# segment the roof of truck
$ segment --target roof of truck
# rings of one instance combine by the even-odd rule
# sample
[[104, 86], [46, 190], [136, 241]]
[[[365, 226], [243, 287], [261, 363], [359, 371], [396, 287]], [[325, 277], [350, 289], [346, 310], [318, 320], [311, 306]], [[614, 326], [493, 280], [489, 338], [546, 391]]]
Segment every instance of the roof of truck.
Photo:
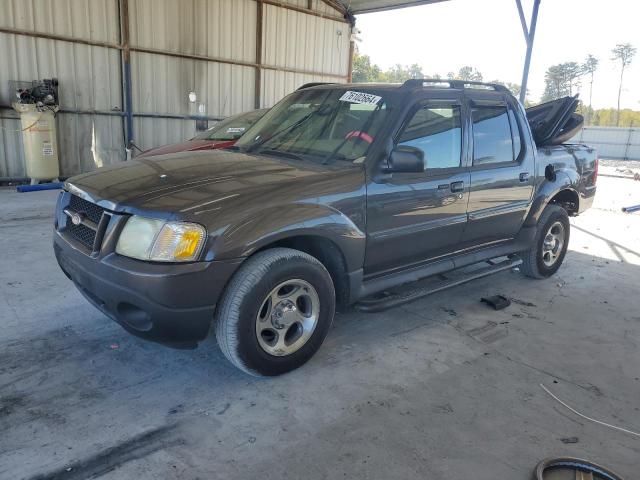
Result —
[[442, 88], [463, 89], [467, 88], [501, 92], [511, 93], [504, 85], [493, 83], [462, 80], [440, 79], [411, 79], [401, 83], [349, 83], [345, 84], [339, 83], [329, 83], [315, 82], [302, 85], [298, 90], [310, 88], [320, 88], [328, 86], [345, 89], [348, 88], [373, 88], [383, 90], [405, 90], [419, 88]]

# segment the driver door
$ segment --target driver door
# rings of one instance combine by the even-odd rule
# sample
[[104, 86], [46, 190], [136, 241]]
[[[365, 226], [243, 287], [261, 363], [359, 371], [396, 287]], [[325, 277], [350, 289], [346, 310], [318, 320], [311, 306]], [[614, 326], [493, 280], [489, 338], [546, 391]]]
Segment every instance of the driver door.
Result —
[[367, 247], [365, 263], [365, 275], [382, 273], [446, 255], [456, 250], [467, 221], [467, 206], [469, 194], [470, 173], [466, 165], [466, 147], [463, 105], [459, 98], [452, 96], [436, 100], [432, 99], [420, 102], [409, 111], [395, 140], [395, 146], [410, 146], [423, 150], [426, 166], [423, 173], [391, 173], [368, 185], [367, 198]]

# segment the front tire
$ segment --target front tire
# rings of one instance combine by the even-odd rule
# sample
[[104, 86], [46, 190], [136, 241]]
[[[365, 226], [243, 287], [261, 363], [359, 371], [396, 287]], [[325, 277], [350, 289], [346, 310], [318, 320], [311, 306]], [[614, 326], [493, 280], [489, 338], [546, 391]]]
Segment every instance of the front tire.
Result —
[[335, 312], [335, 294], [333, 282], [325, 267], [315, 258], [301, 251], [285, 248], [274, 248], [256, 254], [247, 260], [234, 275], [230, 281], [217, 308], [215, 330], [217, 341], [224, 355], [237, 367], [253, 376], [271, 376], [283, 374], [299, 367], [308, 361], [320, 347], [330, 328]]
[[567, 210], [557, 205], [548, 205], [544, 210], [539, 220], [536, 235], [532, 247], [528, 250], [522, 253], [523, 262], [520, 268], [523, 274], [529, 277], [539, 279], [546, 278], [556, 273], [565, 258], [570, 236], [570, 224]]

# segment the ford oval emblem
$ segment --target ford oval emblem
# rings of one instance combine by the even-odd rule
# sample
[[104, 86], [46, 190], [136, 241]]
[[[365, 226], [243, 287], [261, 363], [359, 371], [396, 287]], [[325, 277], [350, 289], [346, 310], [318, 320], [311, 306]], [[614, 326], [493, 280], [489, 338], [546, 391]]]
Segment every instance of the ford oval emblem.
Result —
[[81, 215], [77, 213], [73, 213], [71, 217], [71, 222], [76, 226], [81, 224], [82, 222], [82, 217]]

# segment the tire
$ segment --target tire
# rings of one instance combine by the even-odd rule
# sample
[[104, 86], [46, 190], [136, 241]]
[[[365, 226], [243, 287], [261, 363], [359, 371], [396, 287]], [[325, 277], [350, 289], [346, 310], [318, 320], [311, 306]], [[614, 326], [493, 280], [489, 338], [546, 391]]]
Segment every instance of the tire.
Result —
[[215, 332], [218, 344], [229, 361], [244, 372], [256, 376], [273, 376], [283, 374], [299, 367], [308, 361], [322, 345], [334, 318], [336, 300], [333, 282], [327, 270], [317, 259], [303, 252], [287, 248], [275, 248], [258, 253], [246, 260], [230, 280], [217, 309], [215, 323]]
[[[532, 247], [521, 254], [523, 261], [520, 269], [523, 274], [529, 277], [539, 279], [546, 278], [556, 273], [560, 267], [565, 257], [570, 237], [570, 225], [567, 211], [561, 207], [556, 205], [548, 205], [544, 210], [539, 220], [536, 235]], [[554, 232], [553, 236], [555, 240], [562, 228], [562, 244], [558, 246], [557, 250], [553, 252], [554, 247], [550, 249], [551, 241], [545, 244], [545, 239], [549, 238], [548, 235]]]

